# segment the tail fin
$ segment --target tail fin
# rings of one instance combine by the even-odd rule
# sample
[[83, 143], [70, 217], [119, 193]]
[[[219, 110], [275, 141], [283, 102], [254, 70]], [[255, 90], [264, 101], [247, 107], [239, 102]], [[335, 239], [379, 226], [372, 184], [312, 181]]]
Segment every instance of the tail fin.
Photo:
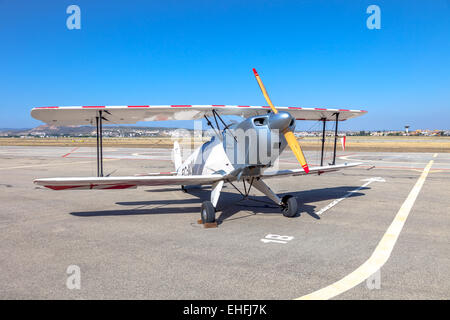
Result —
[[181, 150], [178, 141], [176, 141], [174, 142], [173, 155], [173, 161], [174, 159], [175, 169], [176, 171], [181, 167], [182, 163]]

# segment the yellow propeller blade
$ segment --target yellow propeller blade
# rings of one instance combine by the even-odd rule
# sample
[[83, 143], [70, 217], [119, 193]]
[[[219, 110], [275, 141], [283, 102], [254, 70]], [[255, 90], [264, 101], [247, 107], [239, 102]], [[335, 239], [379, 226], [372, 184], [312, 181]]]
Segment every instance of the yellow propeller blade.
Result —
[[[291, 149], [304, 170], [306, 174], [309, 172], [309, 168], [307, 164], [306, 160], [299, 144], [294, 134], [290, 131], [286, 131], [284, 134], [286, 140]], [[263, 94], [273, 113], [279, 113], [275, 107], [272, 103], [264, 86], [256, 70], [253, 67], [253, 71], [257, 81]]]
[[264, 96], [271, 109], [274, 114], [278, 113], [277, 109], [276, 109], [272, 103], [264, 86], [255, 68], [253, 68], [253, 71], [257, 81]]
[[299, 144], [293, 132], [289, 131], [287, 131], [284, 135], [291, 149], [299, 162], [306, 173], [310, 172], [309, 171], [309, 168], [307, 164], [306, 160]]

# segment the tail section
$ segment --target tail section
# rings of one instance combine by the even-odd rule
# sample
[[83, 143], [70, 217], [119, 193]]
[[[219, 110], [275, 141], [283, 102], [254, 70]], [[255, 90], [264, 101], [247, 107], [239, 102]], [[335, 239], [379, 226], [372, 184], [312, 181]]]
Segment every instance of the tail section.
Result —
[[175, 171], [178, 171], [182, 164], [182, 160], [181, 151], [178, 141], [175, 141], [174, 143], [173, 154], [173, 158], [175, 166]]

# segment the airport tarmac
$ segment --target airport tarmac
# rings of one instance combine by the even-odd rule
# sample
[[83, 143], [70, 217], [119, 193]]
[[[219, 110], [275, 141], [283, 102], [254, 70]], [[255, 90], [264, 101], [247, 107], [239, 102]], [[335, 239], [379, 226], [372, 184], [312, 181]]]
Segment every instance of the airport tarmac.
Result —
[[[257, 201], [244, 200], [232, 186], [224, 187], [219, 201], [218, 228], [207, 229], [198, 224], [201, 201], [209, 199], [209, 188], [184, 193], [176, 186], [139, 188], [132, 190], [112, 190], [54, 191], [34, 185], [31, 181], [36, 178], [67, 176], [96, 176], [95, 148], [45, 147], [0, 147], [0, 253], [0, 299], [293, 299], [307, 296], [322, 289], [316, 297], [323, 298], [330, 294], [332, 299], [450, 299], [450, 153], [360, 153], [340, 152], [337, 163], [363, 161], [360, 167], [327, 174], [272, 179], [267, 182], [276, 193], [296, 195], [300, 213], [296, 218], [285, 218], [269, 200], [253, 189], [251, 193]], [[169, 149], [104, 148], [104, 173], [116, 176], [150, 172], [174, 171]], [[70, 265], [79, 266], [81, 275], [80, 289], [67, 289], [66, 282], [69, 276], [66, 272]], [[366, 282], [360, 268], [368, 262], [370, 266], [379, 264], [382, 269]], [[294, 168], [298, 166], [292, 153], [286, 151], [281, 155], [280, 168]], [[306, 152], [306, 157], [312, 165], [318, 162], [317, 152]], [[328, 287], [339, 280], [339, 285]]]

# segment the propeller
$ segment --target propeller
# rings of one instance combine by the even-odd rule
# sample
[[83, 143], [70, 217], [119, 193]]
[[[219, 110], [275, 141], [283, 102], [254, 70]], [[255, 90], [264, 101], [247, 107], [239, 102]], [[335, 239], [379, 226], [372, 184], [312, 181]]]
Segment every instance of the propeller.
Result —
[[[309, 168], [303, 153], [299, 144], [293, 132], [288, 130], [283, 133], [286, 140], [289, 146], [293, 152], [303, 169], [304, 169], [305, 173], [309, 173]], [[278, 111], [272, 103], [264, 86], [256, 70], [253, 67], [253, 71], [257, 81], [263, 94], [273, 113], [277, 115]]]

